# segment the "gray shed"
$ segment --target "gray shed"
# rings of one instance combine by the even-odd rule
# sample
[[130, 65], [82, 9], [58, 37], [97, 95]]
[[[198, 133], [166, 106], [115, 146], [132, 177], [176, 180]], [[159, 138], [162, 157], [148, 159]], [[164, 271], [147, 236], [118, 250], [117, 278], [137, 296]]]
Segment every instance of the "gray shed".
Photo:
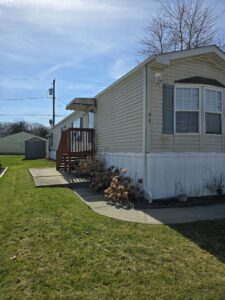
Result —
[[25, 159], [37, 159], [46, 158], [46, 142], [48, 142], [44, 139], [39, 137], [35, 137], [25, 141]]

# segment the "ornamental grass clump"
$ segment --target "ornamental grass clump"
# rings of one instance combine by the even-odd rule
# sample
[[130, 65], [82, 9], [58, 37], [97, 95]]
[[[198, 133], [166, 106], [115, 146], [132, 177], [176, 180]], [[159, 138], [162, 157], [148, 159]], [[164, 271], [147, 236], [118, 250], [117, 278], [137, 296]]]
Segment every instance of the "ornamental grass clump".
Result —
[[108, 168], [104, 168], [103, 162], [99, 160], [96, 160], [91, 162], [86, 161], [80, 162], [79, 166], [80, 172], [85, 177], [89, 178], [90, 182], [89, 187], [97, 191], [104, 191], [105, 196], [110, 204], [118, 204], [127, 206], [131, 206], [137, 201], [143, 199], [143, 190], [139, 184], [133, 182], [131, 178], [125, 174], [129, 171], [126, 169], [120, 169], [116, 167], [112, 166]]
[[90, 171], [90, 163], [87, 161], [80, 161], [79, 164], [78, 169], [80, 176], [87, 177], [89, 175]]
[[90, 174], [90, 187], [96, 190], [96, 191], [100, 191], [105, 189], [109, 186], [113, 176], [116, 174], [116, 168], [115, 170], [113, 166], [112, 167], [105, 169], [96, 169], [92, 172]]
[[119, 174], [119, 170], [113, 166], [110, 167], [105, 169], [104, 166], [103, 162], [99, 160], [94, 160], [96, 161], [88, 162], [81, 162], [79, 168], [80, 166], [80, 173], [84, 176], [88, 177], [90, 181], [90, 183], [89, 187], [94, 189], [96, 191], [101, 191], [107, 188], [110, 184], [113, 176]]

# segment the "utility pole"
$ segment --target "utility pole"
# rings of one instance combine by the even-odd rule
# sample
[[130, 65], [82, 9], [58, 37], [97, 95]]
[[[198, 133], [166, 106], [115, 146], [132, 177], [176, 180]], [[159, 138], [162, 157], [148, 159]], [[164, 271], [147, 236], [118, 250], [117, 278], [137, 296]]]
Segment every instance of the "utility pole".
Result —
[[53, 127], [55, 124], [55, 79], [53, 79], [53, 96], [52, 94], [53, 98]]
[[49, 88], [49, 95], [52, 96], [53, 104], [53, 113], [52, 122], [49, 124], [52, 124], [53, 127], [55, 124], [55, 79], [53, 79], [52, 86], [52, 88]]

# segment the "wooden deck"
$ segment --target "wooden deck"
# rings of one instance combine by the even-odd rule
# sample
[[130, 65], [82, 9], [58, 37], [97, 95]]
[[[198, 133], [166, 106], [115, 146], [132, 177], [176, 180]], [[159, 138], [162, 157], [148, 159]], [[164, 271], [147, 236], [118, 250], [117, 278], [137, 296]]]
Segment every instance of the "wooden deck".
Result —
[[80, 159], [88, 159], [93, 160], [95, 155], [95, 133], [94, 129], [84, 128], [70, 128], [62, 132], [62, 134], [59, 146], [57, 153], [56, 162], [56, 167], [58, 171], [61, 168], [63, 168], [65, 172], [71, 173], [73, 166], [75, 166]]

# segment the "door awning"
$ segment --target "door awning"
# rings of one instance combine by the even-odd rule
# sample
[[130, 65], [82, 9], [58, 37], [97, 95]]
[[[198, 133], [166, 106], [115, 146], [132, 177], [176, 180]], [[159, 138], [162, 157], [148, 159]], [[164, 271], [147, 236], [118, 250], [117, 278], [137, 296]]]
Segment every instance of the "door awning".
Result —
[[94, 98], [74, 98], [66, 107], [67, 110], [72, 110], [88, 112], [89, 111], [93, 111], [96, 107], [96, 99]]

